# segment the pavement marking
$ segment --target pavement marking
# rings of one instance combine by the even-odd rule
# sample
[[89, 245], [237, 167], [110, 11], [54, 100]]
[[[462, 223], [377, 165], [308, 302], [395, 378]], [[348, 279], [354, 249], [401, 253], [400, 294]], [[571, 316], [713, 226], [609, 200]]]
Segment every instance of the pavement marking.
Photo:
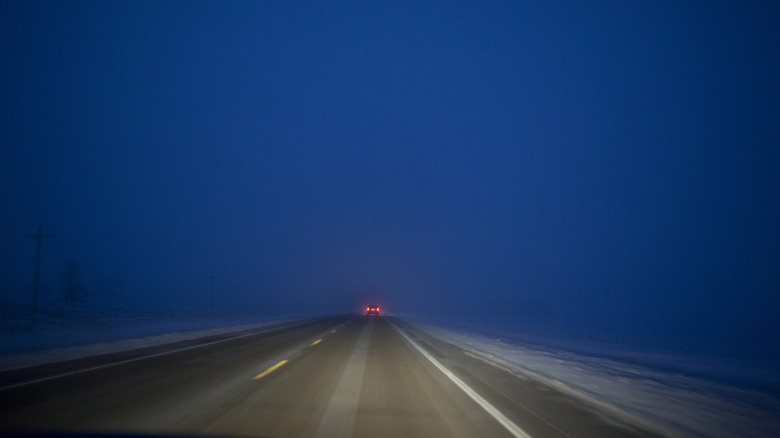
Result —
[[355, 343], [349, 358], [342, 372], [336, 387], [320, 422], [315, 436], [319, 438], [352, 437], [353, 435], [366, 361], [373, 326], [373, 322], [365, 326]]
[[283, 360], [254, 377], [252, 380], [257, 380], [263, 378], [288, 362], [288, 360]]
[[[502, 394], [524, 410], [528, 412], [549, 426], [563, 435], [570, 438], [574, 438], [573, 436], [558, 427], [553, 423], [549, 421], [524, 404], [504, 393], [504, 391], [487, 382], [481, 382], [501, 394]], [[507, 366], [498, 363], [495, 358], [490, 359], [476, 350], [474, 350], [477, 354], [468, 349], [463, 348], [464, 354], [481, 361], [489, 365], [505, 372], [509, 372], [516, 377], [527, 381], [529, 377], [515, 373]]]
[[110, 363], [93, 367], [76, 370], [56, 375], [44, 377], [11, 385], [0, 387], [0, 391], [3, 391], [60, 378], [98, 370], [124, 364], [151, 358], [159, 357], [179, 352], [200, 348], [246, 337], [254, 336], [288, 328], [301, 324], [297, 322], [288, 324], [275, 326], [259, 331], [235, 336], [210, 342], [154, 354]]
[[514, 436], [518, 438], [533, 438], [529, 434], [524, 431], [474, 390], [438, 361], [418, 344], [414, 341], [395, 324], [390, 322], [393, 327], [405, 340], [415, 348], [471, 398], [495, 419], [508, 431]]
[[309, 345], [312, 346], [316, 345], [322, 341], [322, 339], [317, 339], [319, 340], [315, 341], [311, 344]]
[[330, 332], [332, 334], [336, 332], [336, 329], [335, 329]]

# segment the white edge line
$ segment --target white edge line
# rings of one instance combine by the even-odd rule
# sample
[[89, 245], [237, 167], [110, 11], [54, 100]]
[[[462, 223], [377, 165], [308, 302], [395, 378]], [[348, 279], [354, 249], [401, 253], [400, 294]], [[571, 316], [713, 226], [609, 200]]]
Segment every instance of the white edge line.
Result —
[[533, 438], [513, 422], [459, 378], [445, 367], [419, 345], [403, 332], [396, 324], [391, 322], [394, 329], [408, 342], [414, 347], [454, 383], [504, 427], [508, 431], [517, 438]]
[[8, 386], [0, 387], [0, 392], [37, 383], [43, 382], [69, 376], [88, 372], [111, 367], [146, 359], [163, 356], [175, 353], [204, 347], [245, 337], [258, 335], [294, 326], [297, 323], [292, 323], [287, 325], [270, 327], [260, 331], [235, 336], [206, 343], [163, 352], [145, 356], [138, 357], [88, 368], [80, 369], [65, 373], [51, 376], [44, 377], [14, 384]]

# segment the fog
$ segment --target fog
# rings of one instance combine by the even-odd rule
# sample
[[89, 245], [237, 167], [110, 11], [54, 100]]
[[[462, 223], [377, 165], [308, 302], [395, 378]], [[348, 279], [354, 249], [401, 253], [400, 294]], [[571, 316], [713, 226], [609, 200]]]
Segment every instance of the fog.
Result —
[[375, 5], [362, 2], [86, 2], [18, 2], [2, 6], [0, 33], [4, 56], [0, 105], [1, 297], [6, 306], [31, 306], [34, 272], [37, 228], [57, 236], [42, 240], [39, 307], [61, 308], [62, 272], [71, 261], [78, 262], [82, 307], [142, 309], [178, 313], [210, 313], [213, 290], [215, 313], [320, 314], [358, 311], [370, 301], [393, 313], [482, 321], [507, 321], [536, 333], [780, 361], [777, 344], [780, 282], [780, 63], [780, 5], [770, 2], [655, 2], [489, 2], [480, 4], [397, 2]]

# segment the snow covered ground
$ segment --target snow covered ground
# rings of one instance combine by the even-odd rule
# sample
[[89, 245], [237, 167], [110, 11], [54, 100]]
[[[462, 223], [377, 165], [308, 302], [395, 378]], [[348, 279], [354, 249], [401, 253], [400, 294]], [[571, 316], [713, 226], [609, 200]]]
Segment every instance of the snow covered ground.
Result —
[[21, 313], [5, 314], [0, 320], [0, 371], [22, 368], [41, 364], [50, 363], [159, 345], [185, 340], [261, 327], [282, 322], [303, 319], [311, 315], [251, 315], [247, 316], [225, 315], [186, 315], [122, 310], [102, 311], [79, 309], [56, 312], [51, 311], [39, 313], [33, 322], [32, 315]]
[[775, 364], [640, 348], [561, 338], [555, 339], [534, 336], [520, 337], [500, 328], [468, 327], [467, 323], [447, 324], [433, 324], [417, 321], [416, 325], [439, 339], [464, 347], [479, 358], [523, 376], [542, 380], [563, 391], [633, 422], [650, 426], [667, 436], [704, 437], [780, 437], [780, 372]]

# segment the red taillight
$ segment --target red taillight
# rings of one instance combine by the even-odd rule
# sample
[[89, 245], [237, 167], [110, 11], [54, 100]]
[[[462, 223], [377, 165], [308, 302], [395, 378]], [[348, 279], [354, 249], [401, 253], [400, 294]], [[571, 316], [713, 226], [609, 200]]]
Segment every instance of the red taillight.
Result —
[[370, 311], [370, 307], [367, 307], [367, 311]]
[[376, 309], [377, 313], [380, 309], [378, 306]]

